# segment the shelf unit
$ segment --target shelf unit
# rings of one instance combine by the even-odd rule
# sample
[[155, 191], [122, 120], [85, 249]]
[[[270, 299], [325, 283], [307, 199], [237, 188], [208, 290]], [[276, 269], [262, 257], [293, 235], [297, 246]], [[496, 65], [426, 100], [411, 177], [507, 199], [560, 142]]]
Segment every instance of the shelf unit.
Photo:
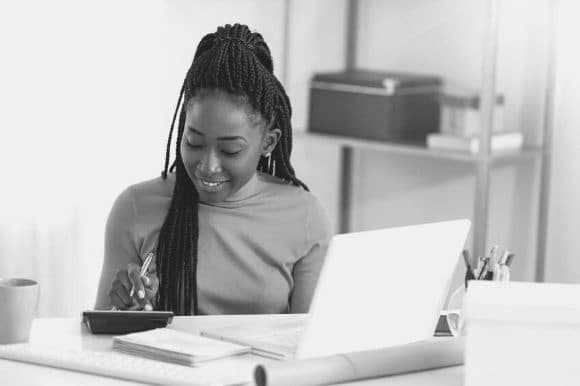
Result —
[[[486, 0], [487, 9], [481, 85], [480, 90], [481, 112], [480, 117], [482, 130], [480, 134], [480, 152], [476, 154], [429, 149], [423, 146], [381, 142], [330, 135], [297, 132], [296, 136], [302, 137], [307, 136], [308, 140], [317, 140], [335, 144], [341, 148], [341, 167], [339, 207], [339, 232], [343, 233], [351, 231], [350, 226], [352, 209], [351, 190], [353, 179], [353, 150], [369, 149], [415, 157], [438, 159], [444, 159], [473, 164], [475, 171], [475, 190], [472, 231], [473, 237], [472, 253], [480, 256], [485, 253], [487, 238], [491, 167], [497, 164], [521, 162], [528, 162], [532, 160], [539, 160], [541, 164], [538, 230], [536, 252], [536, 268], [535, 277], [536, 281], [543, 281], [545, 265], [546, 233], [550, 172], [550, 154], [552, 123], [554, 76], [553, 54], [548, 56], [547, 91], [545, 101], [545, 110], [541, 146], [514, 151], [491, 154], [490, 149], [490, 130], [494, 112], [493, 107], [496, 92], [495, 85], [496, 81], [500, 0]], [[346, 35], [346, 70], [356, 68], [357, 24], [358, 20], [359, 0], [348, 0]], [[550, 51], [554, 48], [553, 4], [550, 22]]]

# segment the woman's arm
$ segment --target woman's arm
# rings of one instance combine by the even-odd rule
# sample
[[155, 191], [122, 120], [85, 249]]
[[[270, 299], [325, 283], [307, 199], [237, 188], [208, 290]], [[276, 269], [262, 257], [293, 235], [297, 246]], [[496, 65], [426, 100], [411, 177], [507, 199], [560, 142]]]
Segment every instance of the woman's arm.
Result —
[[110, 309], [112, 305], [109, 296], [109, 292], [115, 275], [119, 270], [126, 269], [129, 263], [133, 262], [137, 264], [140, 263], [134, 240], [135, 212], [136, 214], [134, 201], [130, 186], [118, 196], [110, 212], [107, 222], [105, 232], [105, 239], [104, 258], [95, 305], [95, 309]]
[[316, 199], [308, 212], [306, 226], [306, 239], [307, 251], [295, 264], [293, 270], [294, 287], [290, 299], [290, 313], [304, 313], [308, 312], [319, 276], [326, 254], [331, 234], [329, 221], [325, 211]]

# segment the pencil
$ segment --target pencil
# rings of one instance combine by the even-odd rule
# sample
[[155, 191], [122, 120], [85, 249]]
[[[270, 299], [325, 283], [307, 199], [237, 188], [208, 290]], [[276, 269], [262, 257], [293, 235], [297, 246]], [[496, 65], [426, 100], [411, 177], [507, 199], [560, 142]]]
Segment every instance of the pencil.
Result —
[[[150, 252], [147, 256], [141, 268], [140, 273], [140, 277], [144, 277], [144, 276], [147, 272], [150, 265], [152, 261], [154, 254], [153, 252]], [[133, 298], [135, 288], [132, 286], [129, 296]]]

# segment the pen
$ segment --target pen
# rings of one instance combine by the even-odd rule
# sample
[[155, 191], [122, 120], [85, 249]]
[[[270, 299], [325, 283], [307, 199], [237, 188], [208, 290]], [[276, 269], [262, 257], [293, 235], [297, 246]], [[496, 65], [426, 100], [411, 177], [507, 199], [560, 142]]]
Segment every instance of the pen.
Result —
[[505, 265], [509, 267], [510, 267], [512, 261], [515, 256], [515, 254], [513, 253], [509, 253], [505, 260]]
[[500, 268], [499, 275], [499, 281], [510, 281], [510, 267], [506, 265], [502, 265]]
[[510, 281], [510, 265], [515, 255], [512, 253], [508, 253], [506, 257], [505, 258], [504, 263], [501, 267], [500, 274], [500, 280], [503, 281]]
[[483, 257], [479, 257], [477, 260], [477, 266], [474, 273], [476, 277], [477, 278], [478, 278], [483, 268]]
[[466, 276], [466, 280], [471, 280], [475, 279], [475, 276], [473, 270], [471, 266], [470, 261], [469, 251], [465, 249], [462, 252], [463, 258], [466, 265], [467, 271]]
[[[152, 261], [154, 254], [153, 252], [150, 252], [147, 256], [141, 268], [140, 273], [140, 278], [144, 277], [147, 272], [150, 265]], [[133, 285], [132, 287], [129, 296], [133, 297], [135, 289]]]
[[493, 267], [494, 267], [496, 263], [498, 263], [499, 258], [498, 254], [499, 250], [499, 245], [495, 245], [491, 248], [489, 256], [490, 260], [488, 266], [488, 270], [493, 271]]
[[488, 271], [486, 270], [489, 260], [490, 259], [486, 257], [482, 266], [482, 268], [478, 275], [477, 279], [479, 280], [483, 278], [484, 280]]
[[500, 272], [501, 266], [499, 263], [495, 263], [493, 266], [492, 271], [492, 280], [499, 281], [500, 279]]
[[490, 252], [490, 258], [494, 258], [499, 248], [499, 246], [498, 245], [494, 245], [491, 249]]

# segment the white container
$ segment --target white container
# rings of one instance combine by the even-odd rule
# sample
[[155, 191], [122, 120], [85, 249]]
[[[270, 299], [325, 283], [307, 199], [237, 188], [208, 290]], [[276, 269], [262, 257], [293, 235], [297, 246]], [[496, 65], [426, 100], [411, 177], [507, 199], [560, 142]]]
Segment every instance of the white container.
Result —
[[[445, 91], [440, 96], [440, 132], [447, 134], [463, 136], [473, 136], [480, 134], [481, 121], [480, 98], [476, 93], [470, 93], [462, 91]], [[501, 94], [496, 96], [496, 101], [493, 118], [493, 132], [499, 132], [503, 131], [503, 127], [505, 98]]]
[[580, 285], [566, 284], [511, 282], [471, 281], [464, 302], [463, 310], [465, 317], [467, 334], [465, 366], [465, 386], [512, 386], [516, 385], [537, 386], [552, 385], [556, 386], [580, 385]]

